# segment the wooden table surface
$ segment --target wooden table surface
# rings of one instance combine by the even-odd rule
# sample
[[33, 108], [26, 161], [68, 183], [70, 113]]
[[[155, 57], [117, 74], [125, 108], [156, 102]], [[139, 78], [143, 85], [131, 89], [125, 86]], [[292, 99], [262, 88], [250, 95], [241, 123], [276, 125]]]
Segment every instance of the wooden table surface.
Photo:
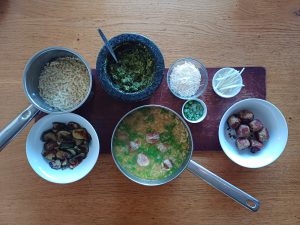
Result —
[[163, 186], [155, 187], [144, 187], [131, 182], [118, 171], [110, 155], [101, 155], [94, 169], [83, 179], [72, 184], [60, 185], [50, 183], [37, 176], [27, 162], [25, 151], [25, 140], [32, 123], [10, 144], [0, 154], [0, 225], [19, 224], [137, 224], [300, 224], [300, 155], [299, 150], [300, 140], [300, 103], [299, 98], [300, 72], [300, 0], [264, 1], [229, 0], [225, 1], [195, 0], [112, 1], [86, 0], [55, 1], [29, 0], [0, 0], [0, 6], [0, 127], [4, 126], [29, 104], [22, 88], [22, 74], [26, 61], [37, 51], [48, 46], [59, 45], [74, 49], [81, 53], [93, 67], [102, 42], [99, 38], [96, 29], [99, 25], [109, 37], [125, 32], [137, 32], [148, 36], [158, 44], [164, 54], [166, 66], [178, 58], [189, 56], [201, 59], [207, 67], [228, 66], [264, 66], [267, 71], [267, 99], [279, 107], [286, 117], [289, 127], [289, 138], [287, 147], [281, 157], [272, 165], [256, 170], [243, 168], [230, 161], [223, 152], [203, 152], [194, 154], [193, 159], [225, 179], [261, 200], [261, 209], [256, 213], [252, 213], [186, 171], [177, 179]]

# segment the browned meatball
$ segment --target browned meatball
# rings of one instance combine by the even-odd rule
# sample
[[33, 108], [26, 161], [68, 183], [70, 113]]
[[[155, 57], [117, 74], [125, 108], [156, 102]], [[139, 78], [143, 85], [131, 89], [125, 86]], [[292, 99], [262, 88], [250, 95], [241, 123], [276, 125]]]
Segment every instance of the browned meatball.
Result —
[[250, 136], [250, 130], [249, 126], [242, 124], [241, 124], [236, 131], [237, 136], [240, 137], [245, 137], [245, 138]]
[[247, 124], [253, 120], [254, 118], [254, 114], [251, 112], [247, 110], [242, 110], [241, 112], [240, 110], [239, 116], [242, 121], [242, 122]]
[[236, 144], [239, 150], [242, 150], [248, 148], [250, 145], [250, 143], [248, 139], [246, 138], [237, 138], [236, 140]]
[[228, 118], [228, 119], [227, 121], [229, 126], [231, 127], [229, 128], [236, 129], [239, 127], [239, 126], [241, 122], [240, 118], [236, 117], [238, 116], [232, 115]]
[[263, 127], [263, 125], [260, 120], [256, 119], [255, 119], [249, 123], [249, 128], [250, 126], [251, 131], [255, 132], [260, 131]]
[[256, 133], [256, 135], [257, 139], [261, 142], [264, 142], [268, 140], [269, 138], [269, 133], [267, 129], [268, 128], [263, 128], [262, 130]]
[[251, 148], [251, 152], [254, 153], [258, 151], [263, 148], [263, 144], [260, 142], [256, 140], [252, 139], [250, 141]]

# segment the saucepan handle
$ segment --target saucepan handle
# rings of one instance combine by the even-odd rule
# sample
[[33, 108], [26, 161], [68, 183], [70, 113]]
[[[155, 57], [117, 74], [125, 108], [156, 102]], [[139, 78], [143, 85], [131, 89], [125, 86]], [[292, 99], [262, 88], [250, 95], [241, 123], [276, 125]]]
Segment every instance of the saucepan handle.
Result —
[[0, 132], [0, 151], [2, 151], [5, 146], [20, 133], [35, 116], [39, 111], [39, 110], [32, 105], [31, 105], [28, 107], [13, 120], [3, 129]]
[[222, 192], [231, 198], [247, 208], [255, 212], [259, 209], [260, 203], [260, 201], [236, 187], [219, 177], [205, 168], [194, 161], [190, 160], [188, 164], [188, 170], [192, 172], [193, 174], [198, 176], [210, 185], [215, 188]]

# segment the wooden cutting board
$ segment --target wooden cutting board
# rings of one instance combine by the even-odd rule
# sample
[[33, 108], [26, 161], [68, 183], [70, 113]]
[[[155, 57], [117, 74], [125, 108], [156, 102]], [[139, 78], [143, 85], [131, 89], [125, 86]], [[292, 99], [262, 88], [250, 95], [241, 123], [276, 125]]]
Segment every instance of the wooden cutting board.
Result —
[[[92, 70], [93, 78], [93, 86], [91, 96], [84, 105], [74, 112], [90, 121], [96, 130], [100, 141], [101, 153], [109, 153], [111, 137], [114, 128], [122, 116], [135, 107], [147, 104], [157, 104], [166, 106], [176, 111], [181, 115], [181, 107], [185, 101], [177, 98], [169, 91], [166, 80], [166, 76], [168, 69], [165, 69], [163, 82], [159, 88], [150, 99], [135, 103], [127, 103], [121, 102], [110, 97], [102, 88], [96, 76], [96, 70]], [[266, 99], [266, 72], [264, 67], [247, 67], [243, 73], [243, 81], [245, 86], [237, 96], [228, 99], [222, 98], [215, 94], [212, 88], [211, 81], [215, 73], [219, 68], [207, 68], [209, 80], [208, 86], [205, 92], [200, 98], [207, 104], [208, 112], [207, 117], [201, 123], [195, 124], [188, 123], [192, 133], [193, 137], [195, 151], [214, 150], [222, 150], [218, 140], [218, 126], [223, 114], [234, 103], [247, 98], [257, 98]], [[240, 67], [235, 67], [236, 69], [240, 70]], [[38, 118], [44, 115], [42, 113]]]

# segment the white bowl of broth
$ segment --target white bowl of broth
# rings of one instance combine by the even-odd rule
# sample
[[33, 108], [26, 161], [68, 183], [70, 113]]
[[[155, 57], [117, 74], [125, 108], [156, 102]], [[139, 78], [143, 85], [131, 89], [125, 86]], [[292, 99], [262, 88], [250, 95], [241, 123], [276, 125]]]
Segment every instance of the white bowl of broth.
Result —
[[250, 210], [255, 211], [259, 209], [260, 203], [258, 200], [219, 177], [191, 159], [193, 148], [193, 142], [190, 129], [181, 116], [174, 111], [166, 107], [158, 105], [146, 105], [135, 108], [123, 116], [116, 126], [113, 133], [111, 141], [111, 149], [113, 158], [120, 171], [131, 180], [139, 184], [149, 186], [155, 186], [164, 184], [176, 178], [186, 168], [195, 175], [199, 177], [212, 186]]

